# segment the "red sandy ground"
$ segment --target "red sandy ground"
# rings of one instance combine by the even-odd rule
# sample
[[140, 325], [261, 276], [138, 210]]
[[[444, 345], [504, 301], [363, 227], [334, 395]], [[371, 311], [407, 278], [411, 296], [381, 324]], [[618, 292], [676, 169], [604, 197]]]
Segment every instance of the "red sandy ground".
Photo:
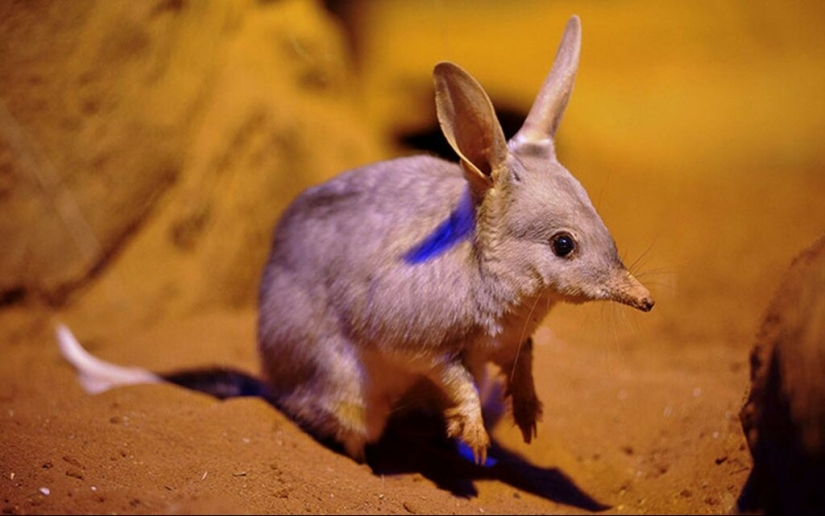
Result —
[[[633, 177], [610, 190], [610, 197], [641, 190], [646, 212], [667, 213], [677, 204], [691, 218], [666, 220], [674, 231], [657, 239], [637, 272], [651, 287], [659, 303], [649, 315], [611, 304], [557, 307], [536, 336], [535, 370], [538, 391], [546, 407], [535, 442], [527, 446], [505, 415], [492, 430], [499, 463], [483, 470], [454, 457], [422, 424], [402, 424], [372, 453], [370, 465], [360, 465], [319, 445], [273, 408], [256, 398], [219, 401], [172, 386], [125, 387], [92, 397], [82, 392], [70, 367], [58, 356], [52, 326], [61, 316], [34, 307], [14, 306], [0, 312], [0, 328], [4, 350], [0, 374], [0, 426], [3, 452], [0, 502], [5, 513], [93, 512], [98, 513], [564, 513], [724, 513], [730, 511], [752, 464], [737, 417], [748, 383], [748, 355], [759, 319], [791, 258], [817, 236], [825, 209], [821, 204], [822, 174], [787, 176], [755, 172], [746, 183], [735, 177], [714, 180], [710, 195], [703, 181], [670, 189], [661, 178], [649, 195]], [[255, 372], [254, 311], [206, 313], [145, 328], [75, 324], [75, 333], [93, 353], [112, 361], [163, 370], [222, 363]], [[670, 267], [656, 267], [657, 256], [668, 256]]]

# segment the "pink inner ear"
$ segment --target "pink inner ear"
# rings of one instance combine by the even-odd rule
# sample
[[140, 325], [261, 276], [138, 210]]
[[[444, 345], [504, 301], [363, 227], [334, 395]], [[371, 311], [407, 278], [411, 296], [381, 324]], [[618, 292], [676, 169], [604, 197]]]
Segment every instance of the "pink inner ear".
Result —
[[467, 123], [461, 129], [458, 134], [458, 145], [466, 159], [480, 172], [485, 176], [490, 177], [493, 168], [492, 162], [495, 158], [493, 154], [495, 153], [492, 131], [487, 127], [483, 127], [478, 123]]
[[508, 151], [505, 138], [490, 100], [479, 83], [463, 69], [452, 63], [439, 63], [436, 67], [434, 74], [438, 118], [444, 134], [449, 143], [473, 173], [489, 178], [494, 170], [505, 162]]

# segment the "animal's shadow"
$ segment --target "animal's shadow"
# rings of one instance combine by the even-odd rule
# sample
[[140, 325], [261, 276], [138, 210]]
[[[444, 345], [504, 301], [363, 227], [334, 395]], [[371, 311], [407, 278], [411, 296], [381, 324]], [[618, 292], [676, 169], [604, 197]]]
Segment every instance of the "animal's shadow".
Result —
[[[427, 381], [414, 390], [423, 400], [430, 399], [434, 404], [413, 403], [414, 408], [394, 413], [379, 441], [366, 448], [366, 461], [375, 474], [390, 475], [408, 473], [419, 473], [440, 487], [460, 497], [473, 497], [479, 494], [473, 482], [480, 480], [497, 480], [555, 502], [591, 511], [602, 511], [611, 507], [598, 501], [583, 491], [566, 475], [556, 468], [539, 468], [493, 441], [489, 450], [487, 465], [477, 465], [468, 457], [463, 456], [457, 440], [446, 437], [446, 424], [441, 411], [431, 409], [439, 405], [437, 393]], [[228, 368], [215, 367], [163, 374], [166, 381], [224, 399], [240, 396], [262, 397], [276, 409], [283, 410], [269, 394], [266, 386], [259, 378]], [[490, 428], [499, 422], [504, 410], [500, 403], [488, 401], [500, 399], [500, 391], [493, 392], [484, 408], [484, 418]], [[318, 442], [337, 452], [342, 453], [340, 445], [313, 435], [309, 429], [303, 428]]]
[[574, 481], [557, 468], [541, 468], [530, 463], [521, 456], [506, 449], [496, 442], [492, 442], [486, 465], [476, 465], [471, 458], [463, 456], [457, 440], [446, 437], [443, 416], [430, 412], [418, 411], [392, 417], [380, 441], [367, 447], [367, 463], [376, 474], [390, 475], [408, 473], [419, 473], [440, 487], [460, 497], [475, 497], [478, 493], [474, 483], [479, 480], [496, 480], [555, 502], [591, 511], [602, 511], [611, 507], [596, 500], [577, 486]]

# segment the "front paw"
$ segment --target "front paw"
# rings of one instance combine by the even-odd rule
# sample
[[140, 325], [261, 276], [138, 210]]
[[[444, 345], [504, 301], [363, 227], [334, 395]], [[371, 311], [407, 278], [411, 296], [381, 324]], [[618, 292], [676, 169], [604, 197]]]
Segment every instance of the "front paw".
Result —
[[512, 395], [512, 412], [515, 423], [521, 431], [525, 443], [530, 443], [533, 437], [537, 437], [537, 422], [540, 421], [543, 413], [543, 406], [540, 400], [536, 397], [534, 391], [531, 394]]
[[485, 429], [481, 418], [469, 416], [459, 408], [445, 410], [445, 415], [447, 426], [447, 436], [453, 438], [457, 438], [464, 442], [472, 451], [475, 463], [481, 465], [485, 464], [487, 459], [487, 451], [490, 445], [490, 439]]

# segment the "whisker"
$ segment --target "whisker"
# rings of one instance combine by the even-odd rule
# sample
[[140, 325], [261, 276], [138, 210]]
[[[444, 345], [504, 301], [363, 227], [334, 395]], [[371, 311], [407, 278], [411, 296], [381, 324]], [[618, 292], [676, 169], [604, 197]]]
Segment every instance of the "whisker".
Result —
[[649, 288], [654, 288], [657, 290], [664, 290], [670, 293], [676, 292], [676, 274], [673, 268], [660, 266], [653, 268], [648, 268], [648, 266], [653, 260], [654, 256], [652, 252], [655, 244], [659, 237], [658, 234], [637, 258], [635, 258], [627, 267], [628, 271], [638, 280], [643, 282]]
[[618, 331], [614, 319], [615, 308], [612, 303], [603, 303], [600, 309], [602, 328], [607, 328], [611, 335], [614, 349], [618, 350], [619, 340]]
[[658, 238], [657, 236], [638, 257], [628, 266], [628, 270], [632, 272], [638, 270], [649, 262], [650, 257], [650, 253]]
[[662, 267], [654, 269], [647, 269], [643, 271], [639, 271], [633, 275], [638, 278], [650, 276], [654, 275], [658, 275], [673, 274], [674, 271], [669, 268]]
[[658, 290], [666, 290], [672, 293], [677, 291], [677, 287], [671, 283], [656, 281], [645, 281], [645, 284], [650, 287], [654, 287]]
[[515, 356], [509, 376], [508, 381], [512, 381], [515, 371], [516, 366], [520, 353], [525, 338], [527, 327], [530, 323], [530, 320], [540, 300], [537, 296], [531, 308], [527, 318], [522, 329], [516, 352]]
[[598, 195], [596, 197], [596, 201], [595, 206], [599, 211], [602, 208], [601, 204], [603, 195], [605, 191], [610, 183], [612, 178], [612, 172], [609, 168], [607, 172], [607, 177], [599, 191]]

